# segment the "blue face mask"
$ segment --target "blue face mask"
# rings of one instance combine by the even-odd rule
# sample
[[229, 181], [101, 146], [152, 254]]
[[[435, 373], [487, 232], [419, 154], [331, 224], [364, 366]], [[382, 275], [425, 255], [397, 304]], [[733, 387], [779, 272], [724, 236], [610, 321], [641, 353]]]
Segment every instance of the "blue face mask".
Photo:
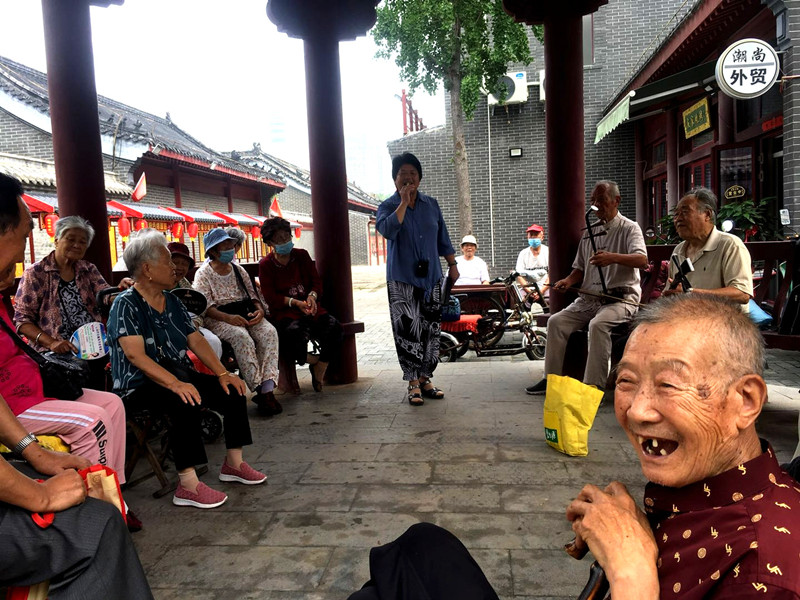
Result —
[[283, 244], [279, 244], [274, 246], [275, 252], [280, 255], [286, 255], [290, 253], [294, 245], [291, 240]]
[[232, 250], [224, 250], [220, 251], [218, 260], [223, 263], [227, 264], [232, 262], [235, 257], [235, 250], [231, 249]]
[[528, 243], [530, 247], [535, 249], [540, 247], [542, 242], [542, 240], [538, 238], [528, 238]]

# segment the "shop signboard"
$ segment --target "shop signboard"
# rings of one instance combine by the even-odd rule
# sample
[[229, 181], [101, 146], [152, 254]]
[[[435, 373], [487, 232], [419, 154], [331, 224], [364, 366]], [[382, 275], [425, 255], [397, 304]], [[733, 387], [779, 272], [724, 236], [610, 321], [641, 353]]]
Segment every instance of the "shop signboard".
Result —
[[682, 113], [683, 117], [685, 136], [688, 139], [710, 128], [711, 124], [709, 116], [709, 106], [707, 97], [703, 99], [693, 105]]
[[756, 38], [746, 38], [731, 44], [720, 56], [717, 62], [715, 74], [717, 83], [722, 91], [727, 95], [734, 98], [743, 99], [755, 98], [767, 92], [774, 84], [778, 77], [780, 64], [777, 53], [770, 44]]

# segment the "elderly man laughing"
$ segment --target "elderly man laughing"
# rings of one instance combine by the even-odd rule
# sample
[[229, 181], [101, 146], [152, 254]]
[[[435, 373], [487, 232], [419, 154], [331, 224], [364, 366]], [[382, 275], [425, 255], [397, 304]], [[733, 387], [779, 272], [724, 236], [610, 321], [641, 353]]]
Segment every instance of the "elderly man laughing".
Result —
[[[758, 331], [736, 304], [713, 295], [679, 295], [659, 300], [640, 312], [616, 374], [615, 415], [637, 453], [647, 484], [642, 511], [621, 483], [613, 482], [603, 489], [587, 484], [566, 510], [580, 548], [588, 548], [605, 571], [613, 599], [800, 598], [800, 485], [780, 469], [770, 445], [757, 436], [755, 424], [768, 395], [763, 377], [763, 344]], [[470, 592], [457, 597], [467, 600], [498, 598], [466, 549], [448, 532], [429, 524], [417, 524], [391, 544], [374, 550], [370, 562], [372, 582], [351, 598], [406, 598], [388, 590], [406, 586], [422, 586], [431, 599], [447, 597], [436, 591], [470, 580]], [[387, 585], [387, 575], [395, 585]]]

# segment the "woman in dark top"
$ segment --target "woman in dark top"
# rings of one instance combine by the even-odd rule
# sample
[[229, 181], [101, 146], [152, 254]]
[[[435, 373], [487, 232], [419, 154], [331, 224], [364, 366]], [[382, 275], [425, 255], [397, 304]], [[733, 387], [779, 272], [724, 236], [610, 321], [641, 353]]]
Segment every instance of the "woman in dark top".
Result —
[[398, 356], [404, 379], [408, 382], [408, 402], [413, 406], [421, 406], [424, 402], [423, 397], [439, 399], [444, 397], [444, 392], [433, 385], [431, 378], [438, 362], [441, 308], [437, 300], [442, 273], [439, 257], [443, 255], [449, 267], [448, 277], [455, 281], [459, 276], [455, 255], [439, 205], [435, 199], [417, 192], [423, 174], [420, 162], [413, 154], [405, 153], [392, 160], [392, 174], [397, 192], [383, 202], [378, 208], [376, 228], [387, 240], [387, 286], [392, 325]]
[[[322, 391], [323, 379], [331, 357], [341, 346], [342, 332], [340, 323], [320, 305], [319, 299], [322, 294], [321, 281], [313, 261], [307, 251], [293, 247], [290, 223], [278, 216], [265, 221], [261, 228], [262, 240], [273, 250], [259, 262], [259, 276], [262, 293], [270, 308], [271, 319], [279, 334], [280, 353], [301, 365], [309, 362], [313, 388], [318, 392]], [[310, 336], [319, 342], [320, 350], [318, 355], [308, 354], [307, 349]]]
[[[154, 229], [145, 229], [138, 233], [125, 250], [124, 259], [136, 282], [134, 286], [114, 299], [108, 321], [108, 340], [111, 348], [114, 389], [131, 408], [144, 407], [169, 415], [173, 455], [181, 479], [172, 502], [177, 505], [212, 509], [226, 502], [227, 494], [210, 488], [198, 480], [194, 465], [207, 463], [200, 428], [200, 405], [206, 406], [222, 414], [227, 452], [219, 477], [220, 481], [237, 482], [252, 485], [266, 482], [267, 476], [250, 467], [242, 458], [242, 447], [252, 443], [245, 399], [246, 387], [243, 381], [226, 370], [204, 338], [196, 329], [179, 298], [168, 292], [176, 282], [175, 268], [164, 235]], [[217, 375], [205, 375], [193, 370], [186, 354], [189, 349]]]

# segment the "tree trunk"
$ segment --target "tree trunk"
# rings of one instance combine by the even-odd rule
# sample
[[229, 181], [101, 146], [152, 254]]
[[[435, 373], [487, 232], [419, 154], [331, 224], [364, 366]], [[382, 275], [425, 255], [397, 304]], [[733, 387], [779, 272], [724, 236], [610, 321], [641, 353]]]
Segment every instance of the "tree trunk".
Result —
[[[461, 68], [460, 43], [458, 43], [449, 71], [451, 119], [453, 131], [453, 154], [458, 198], [459, 218], [459, 239], [464, 236], [473, 233], [473, 225], [471, 207], [471, 198], [468, 161], [465, 139], [465, 118], [460, 96], [461, 90], [460, 72]], [[456, 18], [454, 26], [454, 35], [456, 39], [460, 39], [460, 22]]]

